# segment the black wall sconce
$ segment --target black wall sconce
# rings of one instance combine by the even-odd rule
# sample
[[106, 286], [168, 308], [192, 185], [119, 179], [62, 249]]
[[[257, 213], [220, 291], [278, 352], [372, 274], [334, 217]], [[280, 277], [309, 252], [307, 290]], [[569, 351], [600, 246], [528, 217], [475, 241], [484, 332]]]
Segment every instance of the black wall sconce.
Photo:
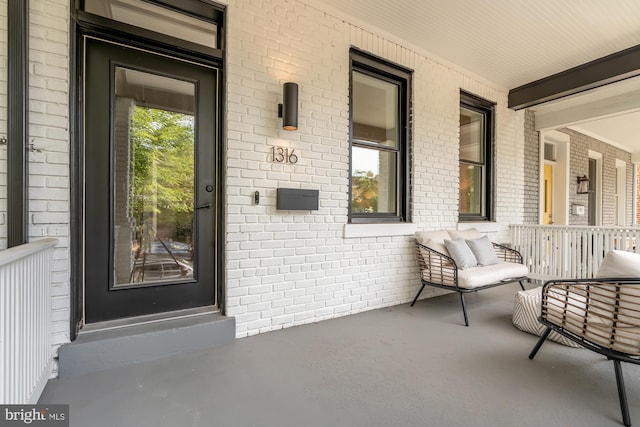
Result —
[[585, 175], [581, 176], [583, 177], [578, 176], [577, 179], [577, 194], [588, 194], [589, 192], [589, 178]]
[[293, 131], [298, 129], [298, 83], [286, 82], [283, 86], [283, 103], [278, 105], [278, 117], [282, 117], [282, 129], [289, 131]]

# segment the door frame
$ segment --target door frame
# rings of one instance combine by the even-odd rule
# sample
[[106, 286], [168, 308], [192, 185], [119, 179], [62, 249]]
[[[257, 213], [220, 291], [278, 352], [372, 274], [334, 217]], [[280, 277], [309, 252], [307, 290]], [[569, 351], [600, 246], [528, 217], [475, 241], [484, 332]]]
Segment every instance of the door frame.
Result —
[[596, 202], [593, 206], [589, 203], [588, 209], [593, 209], [595, 226], [599, 226], [602, 225], [602, 209], [603, 205], [602, 198], [603, 164], [603, 154], [599, 152], [589, 149], [588, 152], [588, 160], [595, 160], [596, 170], [596, 177], [589, 176], [590, 182], [590, 187], [589, 200]]
[[209, 66], [213, 65], [219, 69], [217, 112], [217, 159], [215, 181], [217, 197], [214, 204], [216, 221], [214, 225], [216, 253], [216, 302], [221, 313], [225, 315], [225, 269], [226, 249], [225, 245], [226, 215], [225, 203], [226, 189], [224, 185], [226, 174], [226, 140], [223, 127], [226, 79], [224, 55], [226, 42], [224, 27], [226, 10], [225, 6], [207, 3], [203, 11], [203, 2], [196, 0], [146, 0], [161, 6], [202, 19], [215, 22], [218, 28], [217, 47], [207, 47], [84, 12], [84, 0], [74, 0], [70, 18], [74, 24], [71, 29], [71, 56], [72, 60], [70, 92], [70, 208], [70, 253], [71, 263], [70, 286], [70, 341], [75, 340], [84, 323], [84, 228], [83, 189], [84, 177], [83, 126], [84, 118], [82, 96], [84, 73], [84, 50], [82, 37], [90, 35], [161, 54], [171, 53], [173, 57]]
[[[543, 225], [544, 205], [544, 164], [553, 164], [554, 168], [553, 181], [552, 218], [555, 225], [569, 225], [569, 169], [570, 147], [570, 139], [569, 135], [553, 130], [548, 131], [539, 131], [539, 138], [539, 214], [538, 223]], [[555, 161], [551, 162], [545, 160], [545, 143], [552, 144], [555, 146]]]
[[616, 210], [615, 208], [616, 213], [615, 224], [619, 226], [627, 226], [627, 220], [627, 163], [623, 160], [617, 158], [615, 159], [616, 181]]

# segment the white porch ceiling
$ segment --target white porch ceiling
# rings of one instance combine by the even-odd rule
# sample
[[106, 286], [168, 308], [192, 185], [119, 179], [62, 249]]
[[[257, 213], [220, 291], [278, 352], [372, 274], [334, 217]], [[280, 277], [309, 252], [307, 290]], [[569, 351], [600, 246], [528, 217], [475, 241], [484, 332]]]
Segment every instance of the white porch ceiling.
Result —
[[[312, 6], [418, 50], [439, 61], [463, 70], [503, 89], [510, 89], [640, 44], [640, 0], [634, 0], [489, 0], [483, 1], [469, 0], [302, 0]], [[598, 102], [607, 112], [603, 117], [573, 118], [565, 123], [631, 152], [640, 152], [640, 120], [639, 106], [613, 112], [605, 107], [613, 99], [605, 94]], [[608, 87], [596, 89], [597, 93], [609, 91]], [[550, 105], [545, 105], [546, 110], [554, 110]]]

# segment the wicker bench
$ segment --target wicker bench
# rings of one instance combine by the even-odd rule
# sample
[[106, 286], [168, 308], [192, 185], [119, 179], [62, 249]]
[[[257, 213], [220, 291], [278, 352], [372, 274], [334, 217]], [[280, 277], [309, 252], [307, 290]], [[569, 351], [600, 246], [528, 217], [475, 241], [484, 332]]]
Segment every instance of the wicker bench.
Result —
[[464, 317], [465, 325], [469, 324], [464, 298], [464, 294], [516, 282], [524, 289], [523, 281], [527, 279], [528, 268], [522, 264], [522, 257], [518, 251], [496, 243], [491, 243], [498, 262], [490, 265], [483, 265], [460, 269], [453, 257], [449, 254], [445, 244], [445, 240], [465, 239], [470, 240], [481, 239], [485, 237], [475, 229], [462, 231], [446, 230], [416, 232], [416, 251], [420, 270], [421, 286], [411, 305], [413, 307], [426, 285], [459, 293]]

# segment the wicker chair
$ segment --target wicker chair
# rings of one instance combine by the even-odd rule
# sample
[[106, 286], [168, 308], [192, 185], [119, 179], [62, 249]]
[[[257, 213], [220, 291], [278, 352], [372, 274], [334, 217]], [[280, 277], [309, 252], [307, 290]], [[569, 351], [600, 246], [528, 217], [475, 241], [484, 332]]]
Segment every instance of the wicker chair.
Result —
[[[468, 317], [464, 298], [464, 294], [511, 283], [518, 282], [524, 291], [523, 281], [527, 279], [528, 269], [522, 265], [522, 256], [518, 251], [496, 243], [491, 243], [500, 263], [494, 265], [470, 268], [462, 270], [457, 266], [453, 258], [435, 249], [439, 247], [441, 251], [446, 251], [444, 245], [437, 243], [431, 247], [429, 237], [422, 236], [416, 239], [416, 251], [420, 272], [421, 286], [411, 304], [413, 307], [426, 285], [438, 288], [445, 289], [459, 293], [464, 317], [465, 326], [469, 326]], [[481, 235], [475, 230], [471, 230], [469, 236], [473, 238]], [[428, 233], [439, 234], [447, 232], [437, 231]]]
[[625, 426], [631, 426], [630, 417], [624, 383], [621, 362], [640, 364], [640, 278], [600, 278], [589, 280], [559, 280], [545, 283], [542, 290], [542, 302], [540, 322], [545, 325], [546, 329], [531, 352], [528, 358], [533, 359], [548, 336], [553, 331], [613, 361], [623, 421]]

